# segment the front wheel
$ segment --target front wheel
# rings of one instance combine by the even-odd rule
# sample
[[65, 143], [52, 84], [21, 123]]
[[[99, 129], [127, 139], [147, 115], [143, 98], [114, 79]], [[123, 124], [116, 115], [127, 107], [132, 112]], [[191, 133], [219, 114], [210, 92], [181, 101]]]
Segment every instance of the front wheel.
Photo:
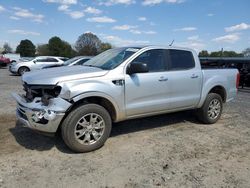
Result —
[[221, 96], [215, 93], [209, 93], [202, 107], [199, 109], [198, 110], [197, 116], [200, 121], [206, 124], [212, 124], [216, 122], [217, 122], [220, 117], [222, 113], [223, 108], [223, 104]]
[[29, 71], [31, 70], [27, 67], [20, 67], [18, 70], [18, 74], [22, 76], [24, 73]]
[[95, 104], [85, 104], [78, 107], [71, 111], [68, 115], [63, 122], [61, 127], [62, 131], [62, 137], [66, 145], [71, 149], [76, 152], [87, 152], [95, 150], [103, 146], [110, 134], [112, 125], [112, 122], [109, 114], [105, 108], [99, 105]]

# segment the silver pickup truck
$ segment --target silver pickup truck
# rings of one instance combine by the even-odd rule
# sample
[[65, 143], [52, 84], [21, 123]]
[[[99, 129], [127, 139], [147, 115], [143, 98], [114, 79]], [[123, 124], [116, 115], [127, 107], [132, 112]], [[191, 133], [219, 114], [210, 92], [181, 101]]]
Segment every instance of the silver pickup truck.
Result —
[[86, 152], [94, 150], [101, 147], [105, 142], [109, 136], [113, 122], [117, 122], [130, 119], [190, 109], [196, 109], [198, 118], [204, 123], [209, 124], [214, 123], [220, 118], [222, 111], [223, 103], [230, 101], [236, 96], [239, 79], [239, 75], [237, 69], [221, 69], [201, 70], [201, 66], [197, 54], [192, 50], [184, 48], [155, 46], [147, 46], [143, 47], [126, 47], [111, 49], [91, 59], [83, 66], [61, 67], [48, 69], [26, 73], [22, 77], [25, 94], [19, 95], [14, 93], [12, 94], [17, 102], [17, 117], [21, 124], [32, 129], [48, 133], [54, 133], [61, 129], [63, 139], [68, 147], [77, 152]]

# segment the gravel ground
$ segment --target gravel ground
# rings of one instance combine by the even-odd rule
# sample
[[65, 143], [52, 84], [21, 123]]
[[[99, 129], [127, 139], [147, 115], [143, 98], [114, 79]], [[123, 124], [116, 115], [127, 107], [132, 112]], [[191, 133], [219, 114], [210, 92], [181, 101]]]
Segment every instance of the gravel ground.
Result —
[[0, 69], [0, 151], [0, 187], [92, 187], [200, 187], [250, 187], [250, 90], [245, 89], [240, 91], [235, 101], [225, 105], [224, 112], [220, 120], [215, 125], [204, 125], [199, 123], [189, 111], [141, 119], [114, 124], [111, 136], [102, 148], [93, 152], [81, 154], [72, 153], [64, 144], [59, 135], [53, 138], [40, 135], [26, 128], [16, 127], [15, 118], [15, 103], [10, 96], [11, 92], [22, 92], [20, 77], [10, 75], [7, 69]]

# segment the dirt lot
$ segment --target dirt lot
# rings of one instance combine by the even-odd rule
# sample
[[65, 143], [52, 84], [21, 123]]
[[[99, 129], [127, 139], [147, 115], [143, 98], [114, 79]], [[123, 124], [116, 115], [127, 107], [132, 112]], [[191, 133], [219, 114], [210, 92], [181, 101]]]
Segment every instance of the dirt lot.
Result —
[[196, 121], [191, 112], [183, 112], [124, 122], [114, 125], [111, 136], [103, 147], [97, 151], [83, 154], [76, 154], [68, 150], [59, 136], [53, 138], [40, 135], [28, 129], [16, 127], [15, 118], [15, 103], [10, 96], [10, 92], [22, 92], [20, 77], [16, 76], [10, 76], [7, 69], [0, 69], [0, 163], [0, 187], [126, 187], [250, 187], [250, 90], [242, 90], [239, 94], [237, 100], [226, 105], [221, 120], [213, 125], [203, 125]]

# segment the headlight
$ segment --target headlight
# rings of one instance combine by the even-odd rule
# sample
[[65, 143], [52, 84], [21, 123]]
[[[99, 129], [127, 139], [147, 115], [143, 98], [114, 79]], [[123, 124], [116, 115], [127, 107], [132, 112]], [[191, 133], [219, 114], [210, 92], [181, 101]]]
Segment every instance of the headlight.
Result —
[[56, 85], [32, 85], [24, 84], [24, 89], [26, 92], [26, 97], [27, 101], [34, 101], [32, 100], [36, 97], [41, 97], [41, 100], [43, 104], [47, 106], [49, 102], [49, 99], [57, 97], [60, 93], [61, 91], [61, 87]]

